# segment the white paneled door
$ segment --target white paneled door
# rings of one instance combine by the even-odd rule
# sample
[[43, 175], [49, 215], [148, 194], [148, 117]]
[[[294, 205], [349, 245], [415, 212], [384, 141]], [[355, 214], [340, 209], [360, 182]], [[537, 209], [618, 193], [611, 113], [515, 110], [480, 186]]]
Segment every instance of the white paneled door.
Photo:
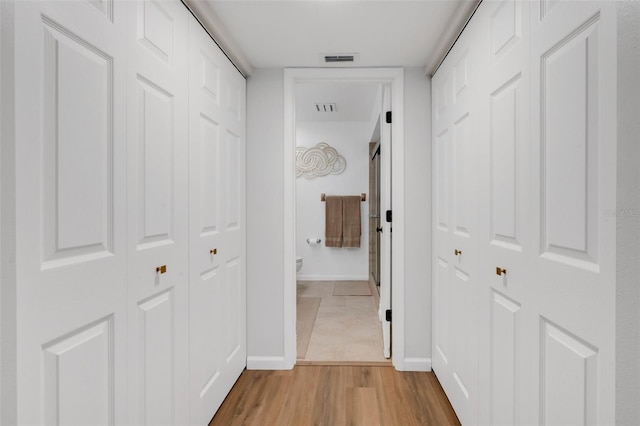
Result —
[[531, 167], [529, 128], [530, 105], [529, 98], [529, 25], [530, 7], [526, 2], [514, 1], [489, 2], [478, 13], [477, 19], [484, 23], [486, 52], [480, 78], [483, 83], [480, 88], [478, 108], [481, 119], [477, 132], [482, 141], [479, 153], [479, 237], [477, 249], [479, 253], [478, 271], [483, 278], [479, 290], [479, 424], [508, 425], [530, 423], [531, 400], [535, 391], [530, 381], [531, 363], [535, 362], [526, 351], [525, 338], [529, 341], [536, 338], [536, 330], [526, 330], [523, 317], [529, 307], [525, 294], [529, 286], [531, 257], [536, 255], [532, 252], [531, 212], [528, 207], [531, 195], [529, 174]]
[[530, 62], [535, 65], [531, 69], [532, 120], [531, 125], [531, 202], [533, 242], [530, 277], [525, 296], [536, 317], [528, 319], [527, 328], [537, 337], [527, 342], [527, 353], [535, 354], [530, 364], [533, 375], [531, 382], [536, 391], [532, 398], [538, 399], [532, 420], [541, 424], [614, 424], [615, 411], [615, 215], [606, 215], [616, 204], [616, 52], [615, 2], [597, 2], [544, 2], [532, 10]]
[[5, 386], [17, 393], [17, 424], [138, 425], [207, 424], [246, 365], [245, 186], [245, 80], [179, 0], [151, 1], [22, 1], [9, 4], [15, 15], [5, 21], [15, 29], [15, 64], [16, 280], [17, 383]]
[[[615, 207], [615, 48], [615, 5], [608, 2], [523, 2], [507, 0], [483, 3], [434, 78], [434, 135], [435, 165], [434, 352], [433, 367], [463, 424], [614, 424], [615, 329], [615, 219], [606, 215]], [[463, 224], [473, 224], [477, 217], [477, 232]], [[475, 205], [470, 194], [475, 190], [479, 196]]]
[[128, 242], [128, 299], [129, 331], [128, 335], [129, 383], [129, 416], [131, 425], [185, 424], [188, 419], [188, 185], [188, 10], [178, 1], [127, 1], [127, 80]]
[[192, 21], [190, 27], [189, 70], [189, 225], [190, 353], [190, 382], [191, 424], [207, 424], [246, 365], [245, 189], [245, 81], [196, 21]]
[[105, 425], [126, 423], [126, 345], [127, 333], [126, 282], [126, 183], [125, 10], [108, 0], [100, 2], [17, 2], [15, 9], [16, 214], [17, 266], [17, 413], [20, 424], [82, 424]]
[[481, 141], [475, 130], [481, 122], [480, 114], [476, 106], [480, 80], [479, 71], [481, 58], [479, 48], [481, 40], [476, 33], [465, 32], [460, 38], [457, 46], [465, 46], [452, 51], [448, 61], [433, 79], [435, 105], [433, 110], [434, 136], [434, 219], [434, 262], [433, 266], [435, 305], [433, 369], [437, 374], [461, 421], [470, 424], [477, 423], [478, 386], [477, 347], [478, 330], [477, 323], [478, 301], [477, 252], [475, 245], [478, 240], [477, 219], [478, 200], [477, 161]]

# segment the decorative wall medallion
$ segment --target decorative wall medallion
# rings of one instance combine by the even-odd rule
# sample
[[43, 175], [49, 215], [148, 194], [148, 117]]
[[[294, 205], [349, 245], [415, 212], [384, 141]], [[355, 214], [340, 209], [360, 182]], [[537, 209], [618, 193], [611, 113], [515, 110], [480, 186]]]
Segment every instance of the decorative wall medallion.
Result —
[[296, 177], [304, 176], [306, 178], [311, 179], [320, 176], [326, 176], [330, 174], [341, 174], [346, 168], [346, 161], [344, 157], [338, 154], [337, 150], [326, 143], [322, 142], [313, 147], [309, 148], [303, 147], [296, 147]]

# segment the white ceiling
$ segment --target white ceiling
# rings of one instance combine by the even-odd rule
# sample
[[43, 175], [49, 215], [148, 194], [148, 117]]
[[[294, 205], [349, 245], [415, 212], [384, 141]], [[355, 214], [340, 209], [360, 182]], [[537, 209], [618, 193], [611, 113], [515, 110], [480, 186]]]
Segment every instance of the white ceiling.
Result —
[[[317, 67], [351, 66], [364, 67], [399, 66], [410, 67], [424, 67], [427, 73], [431, 73], [444, 55], [479, 0], [293, 0], [283, 1], [261, 0], [184, 0], [244, 74], [251, 75], [254, 68]], [[377, 93], [377, 85], [360, 83], [340, 84], [298, 84], [296, 99], [298, 121], [368, 121]], [[327, 54], [358, 54], [355, 64], [324, 64], [323, 56]], [[313, 107], [315, 102], [336, 103], [337, 113], [317, 113]]]
[[[301, 83], [296, 86], [296, 121], [324, 121], [369, 121], [378, 95], [379, 84], [369, 83]], [[336, 112], [318, 112], [315, 108], [314, 103], [336, 103]]]
[[269, 0], [186, 0], [225, 48], [232, 51], [230, 56], [241, 58], [241, 67], [250, 68], [313, 67], [325, 66], [321, 59], [323, 54], [359, 53], [359, 60], [352, 66], [365, 67], [392, 66], [425, 67], [440, 57], [463, 22], [464, 16], [477, 0], [306, 0], [273, 1]]

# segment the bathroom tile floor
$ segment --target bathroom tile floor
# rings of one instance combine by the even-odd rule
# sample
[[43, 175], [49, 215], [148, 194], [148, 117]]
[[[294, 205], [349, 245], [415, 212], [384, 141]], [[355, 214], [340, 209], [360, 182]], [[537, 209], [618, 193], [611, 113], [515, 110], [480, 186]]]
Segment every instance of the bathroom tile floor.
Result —
[[325, 362], [373, 362], [378, 363], [382, 362], [391, 363], [383, 356], [382, 333], [373, 296], [333, 296], [335, 281], [297, 281], [297, 297], [322, 297], [321, 301], [304, 362], [320, 363]]

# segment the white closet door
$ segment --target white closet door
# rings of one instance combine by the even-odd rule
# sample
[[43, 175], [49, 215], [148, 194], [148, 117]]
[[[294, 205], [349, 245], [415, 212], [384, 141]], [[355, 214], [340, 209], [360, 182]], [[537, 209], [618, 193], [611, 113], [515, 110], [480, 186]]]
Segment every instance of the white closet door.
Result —
[[131, 424], [185, 424], [188, 420], [188, 165], [188, 10], [178, 1], [127, 1], [127, 62], [128, 218], [128, 259], [129, 369], [129, 418]]
[[190, 77], [189, 100], [189, 220], [190, 338], [190, 396], [191, 424], [207, 424], [246, 365], [245, 181], [245, 94], [246, 82], [196, 21], [191, 19], [190, 26], [189, 72]]
[[616, 180], [616, 66], [615, 2], [542, 2], [531, 6], [531, 76], [532, 116], [531, 131], [532, 187], [531, 196], [532, 228], [536, 255], [532, 260], [526, 296], [529, 310], [535, 314], [526, 325], [526, 351], [532, 356], [526, 367], [531, 371], [534, 403], [532, 423], [547, 424], [613, 424], [615, 407], [615, 214], [606, 214], [615, 208]]
[[[615, 4], [604, 2], [520, 2], [509, 0], [483, 3], [433, 81], [434, 93], [435, 194], [434, 325], [434, 369], [462, 422], [488, 424], [610, 424], [614, 423], [615, 333], [615, 94]], [[479, 325], [476, 338], [469, 334], [466, 348], [455, 344], [460, 335], [460, 316], [466, 308], [454, 281], [465, 261], [465, 250], [453, 267], [450, 252], [463, 243], [456, 214], [465, 201], [455, 197], [458, 173], [454, 129], [465, 106], [464, 96], [457, 97], [465, 87], [471, 88], [469, 105], [473, 140], [478, 143], [478, 170], [467, 169], [479, 183], [478, 231], [469, 248], [477, 253], [475, 273], [478, 296]], [[471, 405], [460, 394], [459, 372], [465, 365], [458, 352], [471, 354], [479, 347], [478, 419], [469, 414]], [[468, 68], [460, 67], [462, 57], [475, 51], [482, 55]]]
[[[528, 173], [530, 169], [529, 109], [529, 7], [527, 3], [513, 0], [503, 0], [483, 4], [476, 17], [487, 32], [483, 54], [482, 88], [479, 94], [479, 112], [482, 116], [476, 133], [482, 141], [479, 153], [480, 174], [479, 209], [480, 237], [478, 241], [479, 273], [482, 277], [479, 288], [479, 361], [480, 365], [479, 424], [508, 425], [528, 423], [532, 390], [527, 371], [530, 367], [524, 352], [524, 312], [525, 294], [529, 276], [528, 262], [535, 256], [530, 233], [530, 216], [527, 202], [530, 195]], [[497, 275], [496, 268], [505, 269], [507, 274]]]
[[435, 298], [433, 367], [461, 421], [470, 424], [477, 422], [478, 395], [478, 341], [478, 309], [477, 244], [478, 240], [477, 223], [478, 198], [477, 169], [479, 136], [475, 131], [479, 123], [479, 115], [475, 104], [481, 81], [479, 73], [479, 33], [464, 33], [447, 62], [434, 78], [433, 86], [436, 105], [434, 109], [434, 176], [435, 192], [434, 215], [435, 219], [434, 236], [434, 282]]
[[16, 175], [18, 284], [17, 303], [17, 355], [18, 423], [23, 424], [84, 424], [101, 425], [126, 423], [126, 213], [125, 46], [125, 8], [123, 3], [108, 0], [99, 2], [15, 2]]

